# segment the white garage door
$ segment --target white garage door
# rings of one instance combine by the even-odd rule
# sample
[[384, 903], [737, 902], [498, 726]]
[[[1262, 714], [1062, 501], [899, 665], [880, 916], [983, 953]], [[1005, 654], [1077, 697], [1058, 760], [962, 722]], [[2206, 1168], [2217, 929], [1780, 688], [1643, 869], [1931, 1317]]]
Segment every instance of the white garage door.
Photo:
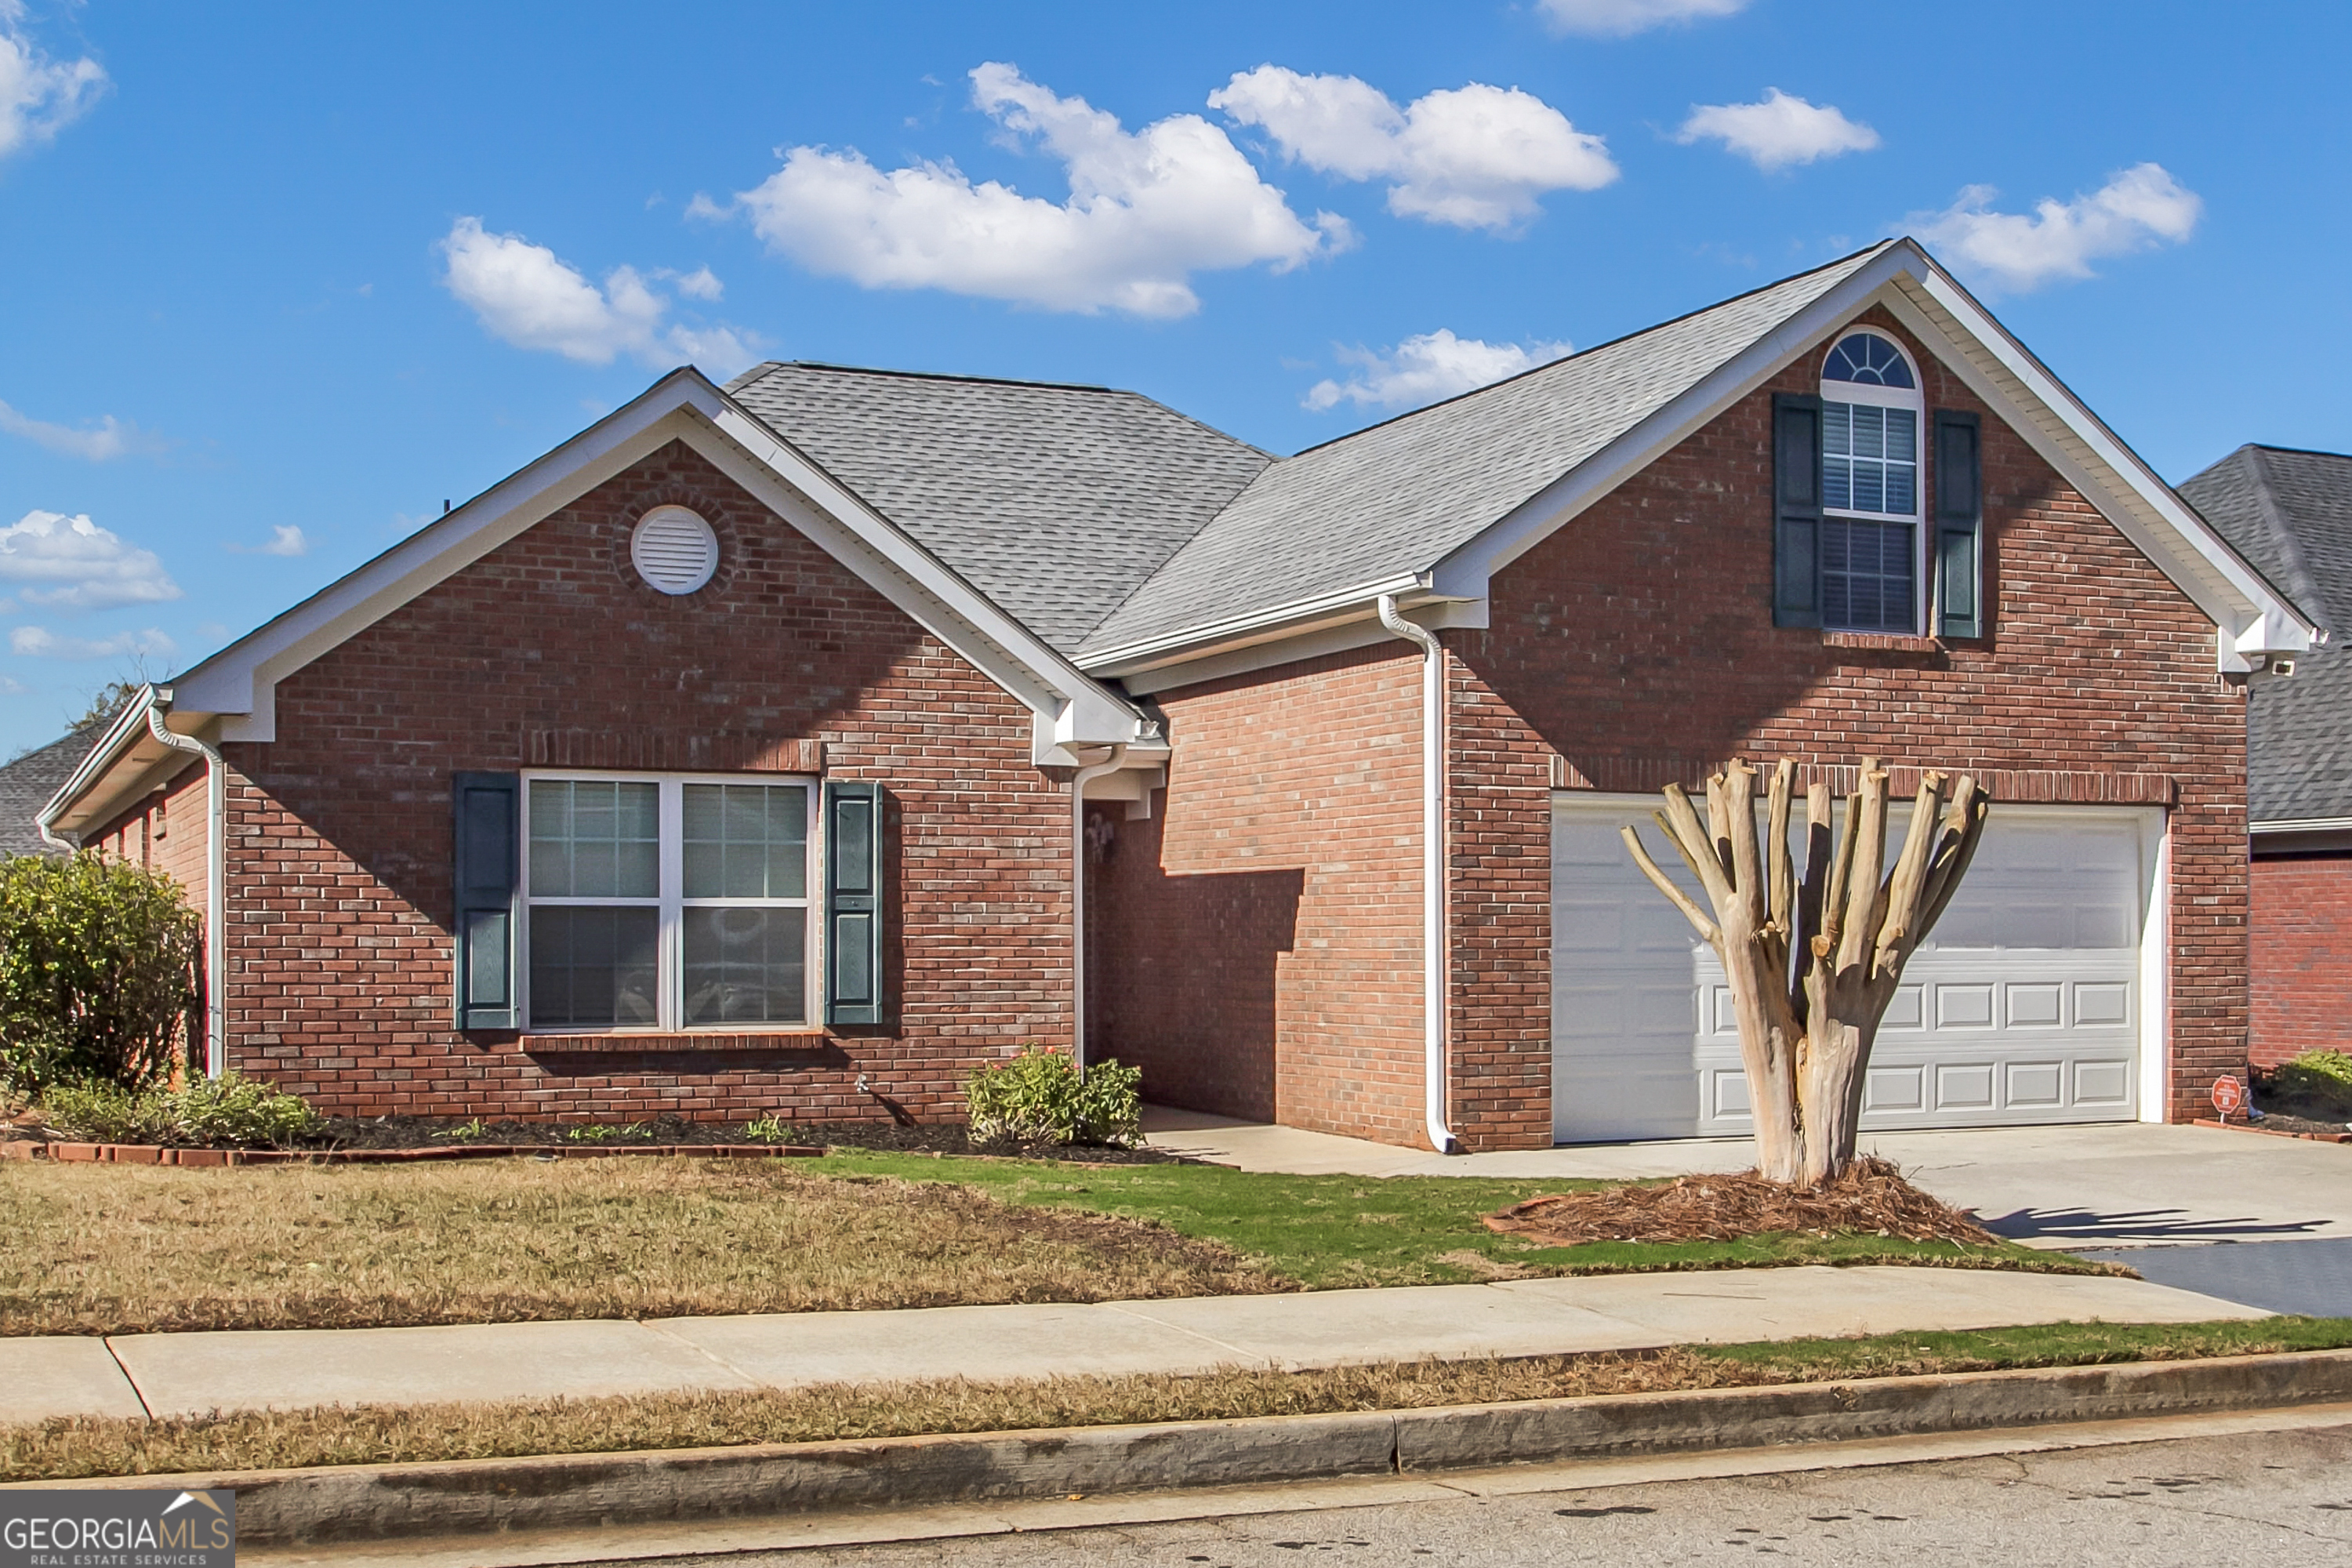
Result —
[[[1861, 1123], [1867, 1130], [2130, 1120], [2137, 1116], [2141, 1030], [2141, 944], [2162, 820], [2155, 808], [1996, 806], [1971, 870], [1927, 943], [1914, 955], [1876, 1040]], [[1695, 895], [1698, 889], [1649, 817], [1654, 798], [1564, 792], [1555, 797], [1553, 978], [1555, 1135], [1561, 1142], [1747, 1133], [1747, 1092], [1727, 991], [1716, 956], [1630, 863], [1617, 833], [1628, 822], [1641, 826], [1654, 855]], [[1890, 828], [1890, 858], [1909, 817], [1905, 805]]]

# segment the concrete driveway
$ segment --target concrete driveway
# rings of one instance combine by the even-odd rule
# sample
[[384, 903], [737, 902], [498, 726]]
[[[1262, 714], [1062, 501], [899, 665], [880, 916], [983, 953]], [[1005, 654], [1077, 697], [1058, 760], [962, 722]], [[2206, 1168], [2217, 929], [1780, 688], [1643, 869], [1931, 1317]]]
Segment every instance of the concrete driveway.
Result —
[[[2125, 1123], [2063, 1127], [1865, 1134], [1862, 1146], [1896, 1163], [1914, 1181], [1956, 1206], [1973, 1210], [1994, 1232], [2030, 1245], [2074, 1249], [2352, 1237], [2352, 1147], [2186, 1126]], [[1146, 1110], [1147, 1142], [1244, 1169], [1312, 1173], [1475, 1175], [1529, 1179], [1637, 1179], [1750, 1168], [1751, 1146], [1744, 1140], [1689, 1140], [1446, 1156], [1371, 1142], [1157, 1107]]]

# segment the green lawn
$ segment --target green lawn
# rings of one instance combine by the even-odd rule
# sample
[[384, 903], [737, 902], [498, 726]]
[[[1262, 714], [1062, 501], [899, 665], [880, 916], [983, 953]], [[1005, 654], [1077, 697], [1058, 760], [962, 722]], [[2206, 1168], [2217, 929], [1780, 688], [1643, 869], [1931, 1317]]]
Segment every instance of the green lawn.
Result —
[[1085, 1167], [1008, 1160], [966, 1159], [844, 1150], [802, 1166], [813, 1173], [859, 1173], [970, 1184], [1012, 1205], [1075, 1207], [1152, 1222], [1189, 1237], [1219, 1241], [1309, 1289], [1468, 1282], [1522, 1274], [1613, 1273], [1818, 1263], [1951, 1266], [2055, 1272], [2114, 1272], [2109, 1267], [2010, 1243], [1973, 1247], [1866, 1237], [1769, 1234], [1729, 1242], [1597, 1243], [1570, 1247], [1538, 1247], [1485, 1229], [1483, 1215], [1538, 1194], [1607, 1186], [1606, 1183], [1414, 1176], [1378, 1178], [1255, 1173], [1217, 1166], [1168, 1164]]

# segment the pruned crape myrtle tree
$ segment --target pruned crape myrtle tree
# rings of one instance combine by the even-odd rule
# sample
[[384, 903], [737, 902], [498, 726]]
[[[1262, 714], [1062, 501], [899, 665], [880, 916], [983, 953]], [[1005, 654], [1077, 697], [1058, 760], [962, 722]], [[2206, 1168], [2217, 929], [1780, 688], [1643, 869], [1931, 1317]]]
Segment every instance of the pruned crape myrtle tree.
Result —
[[1805, 790], [1806, 856], [1801, 879], [1793, 867], [1789, 835], [1795, 764], [1782, 759], [1769, 779], [1761, 843], [1754, 804], [1757, 771], [1737, 759], [1706, 784], [1706, 819], [1678, 785], [1667, 785], [1656, 820], [1697, 879], [1713, 913], [1695, 901], [1661, 870], [1630, 825], [1622, 835], [1637, 865], [1715, 949], [1727, 976], [1753, 1111], [1759, 1175], [1809, 1188], [1841, 1175], [1854, 1158], [1862, 1089], [1875, 1035], [1907, 960], [1947, 907], [1975, 852], [1989, 811], [1990, 798], [1971, 777], [1923, 773], [1906, 838], [1891, 870], [1885, 869], [1889, 776], [1875, 758], [1864, 758], [1839, 832], [1829, 784], [1815, 782]]

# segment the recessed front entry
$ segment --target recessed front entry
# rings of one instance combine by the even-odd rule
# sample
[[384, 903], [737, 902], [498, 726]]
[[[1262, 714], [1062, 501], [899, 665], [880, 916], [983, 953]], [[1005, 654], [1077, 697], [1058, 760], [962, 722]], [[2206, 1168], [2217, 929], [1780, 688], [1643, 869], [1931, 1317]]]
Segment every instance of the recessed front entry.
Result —
[[[1974, 864], [1928, 942], [1914, 955], [1881, 1029], [1867, 1078], [1862, 1127], [1870, 1130], [2133, 1120], [2138, 1111], [2143, 1032], [2143, 951], [2163, 817], [2156, 808], [1996, 805]], [[1697, 888], [1648, 819], [1654, 797], [1561, 793], [1555, 796], [1553, 934], [1554, 1134], [1562, 1142], [1748, 1133], [1749, 1110], [1728, 993], [1717, 958], [1632, 864], [1618, 836], [1627, 823], [1642, 826], [1670, 873], [1696, 897]], [[1909, 820], [1907, 804], [1892, 815], [1889, 861]]]

